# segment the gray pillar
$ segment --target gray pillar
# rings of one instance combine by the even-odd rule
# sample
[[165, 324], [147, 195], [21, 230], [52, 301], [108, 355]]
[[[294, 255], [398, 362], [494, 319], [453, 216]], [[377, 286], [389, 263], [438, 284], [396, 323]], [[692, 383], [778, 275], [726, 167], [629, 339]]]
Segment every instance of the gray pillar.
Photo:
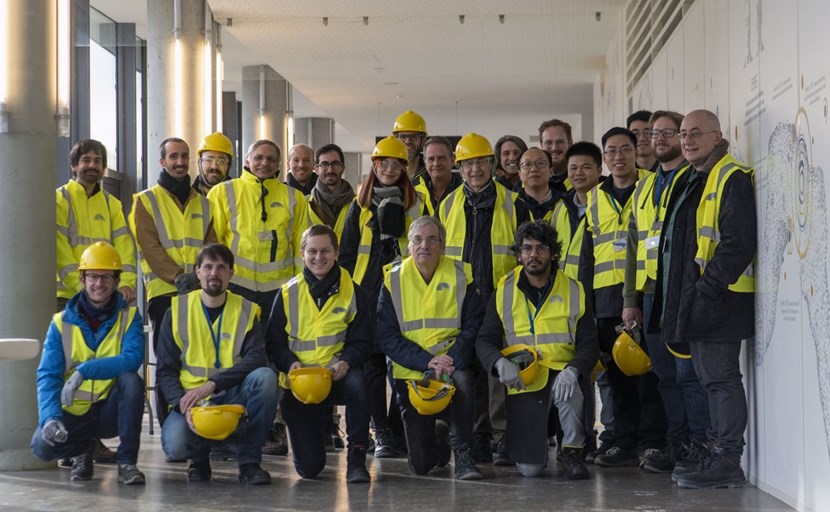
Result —
[[241, 128], [243, 140], [242, 149], [242, 158], [250, 145], [257, 140], [266, 139], [273, 141], [281, 148], [280, 176], [285, 176], [285, 164], [289, 141], [287, 141], [287, 111], [291, 102], [291, 85], [271, 67], [266, 65], [256, 66], [243, 66], [242, 71], [242, 123]]
[[334, 137], [335, 125], [334, 120], [330, 118], [309, 117], [295, 119], [295, 144], [306, 144], [316, 150], [324, 145], [334, 143]]
[[206, 73], [212, 73], [213, 64], [205, 64], [206, 30], [206, 4], [204, 0], [181, 0], [180, 27], [177, 39], [174, 35], [174, 0], [147, 0], [147, 12], [147, 183], [155, 185], [160, 169], [158, 163], [159, 145], [165, 138], [173, 136], [182, 138], [189, 144], [191, 151], [190, 175], [195, 177], [198, 173], [195, 159], [197, 150], [204, 136], [214, 131], [215, 92], [211, 75], [206, 79]]
[[[364, 177], [368, 173], [368, 163], [364, 164], [363, 156], [361, 153], [353, 152], [344, 152], [346, 170], [342, 178], [351, 184], [356, 192]], [[365, 164], [367, 168], [363, 169]]]
[[232, 142], [234, 147], [234, 157], [232, 167], [230, 170], [231, 176], [236, 177], [240, 175], [242, 168], [241, 162], [243, 158], [244, 152], [241, 142], [240, 117], [238, 114], [239, 107], [236, 97], [236, 92], [230, 91], [223, 91], [223, 100], [222, 104], [223, 110], [222, 118], [223, 122], [223, 126], [218, 130], [223, 132]]
[[[0, 134], [0, 151], [4, 185], [0, 187], [0, 233], [0, 260], [6, 263], [6, 282], [0, 290], [0, 332], [1, 336], [42, 339], [55, 308], [55, 277], [50, 271], [55, 266], [55, 202], [48, 199], [55, 176], [57, 130], [55, 92], [56, 75], [55, 4], [49, 0], [7, 0], [9, 22], [7, 35], [9, 57], [8, 90], [9, 132]], [[29, 448], [31, 437], [38, 423], [35, 371], [39, 360], [0, 361], [0, 426], [0, 470], [18, 470], [52, 466], [34, 459]]]

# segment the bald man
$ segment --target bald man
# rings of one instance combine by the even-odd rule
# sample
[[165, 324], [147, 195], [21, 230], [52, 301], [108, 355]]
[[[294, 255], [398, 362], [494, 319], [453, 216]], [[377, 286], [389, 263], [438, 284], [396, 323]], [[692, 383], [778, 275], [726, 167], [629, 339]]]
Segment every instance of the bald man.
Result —
[[298, 144], [290, 148], [288, 155], [288, 165], [289, 171], [286, 180], [287, 185], [300, 191], [304, 196], [308, 196], [314, 188], [317, 180], [317, 174], [313, 172], [314, 168], [314, 152], [312, 148], [304, 144]]

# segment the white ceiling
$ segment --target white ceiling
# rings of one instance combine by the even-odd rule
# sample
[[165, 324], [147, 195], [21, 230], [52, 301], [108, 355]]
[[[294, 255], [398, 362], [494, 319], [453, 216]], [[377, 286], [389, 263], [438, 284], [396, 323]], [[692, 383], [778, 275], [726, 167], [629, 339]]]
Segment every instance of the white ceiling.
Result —
[[[295, 86], [294, 117], [331, 116], [337, 123], [336, 141], [348, 151], [371, 151], [375, 135], [387, 135], [397, 115], [410, 108], [425, 116], [430, 133], [452, 135], [476, 131], [494, 140], [509, 132], [529, 140], [542, 120], [558, 116], [579, 127], [584, 116], [591, 117], [593, 106], [593, 82], [603, 65], [609, 46], [619, 36], [624, 0], [417, 0], [406, 2], [383, 0], [316, 1], [256, 0], [209, 0], [214, 17], [224, 28], [225, 90], [241, 90], [241, 66], [268, 64]], [[91, 3], [117, 21], [137, 23], [139, 35], [144, 31], [147, 3], [143, 0], [97, 0]], [[463, 25], [458, 15], [466, 16]]]

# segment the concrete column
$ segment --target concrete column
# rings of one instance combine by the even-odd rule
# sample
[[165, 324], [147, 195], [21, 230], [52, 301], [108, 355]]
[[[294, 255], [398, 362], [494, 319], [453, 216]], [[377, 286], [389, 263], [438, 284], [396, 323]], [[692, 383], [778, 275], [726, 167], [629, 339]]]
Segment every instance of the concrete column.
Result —
[[[154, 185], [161, 170], [158, 164], [160, 142], [169, 136], [177, 136], [187, 141], [191, 149], [190, 175], [195, 177], [198, 173], [196, 162], [196, 152], [204, 136], [214, 131], [215, 91], [212, 73], [214, 57], [212, 45], [210, 58], [206, 59], [205, 54], [210, 34], [206, 35], [206, 26], [212, 28], [212, 23], [206, 24], [207, 9], [205, 0], [180, 0], [180, 15], [175, 14], [175, 0], [147, 0], [147, 9], [147, 184]], [[178, 17], [180, 29], [174, 35], [174, 24]]]
[[315, 149], [335, 142], [334, 137], [335, 125], [334, 120], [330, 118], [309, 117], [295, 119], [295, 144], [305, 144]]
[[273, 141], [281, 148], [281, 177], [285, 177], [286, 158], [289, 142], [287, 138], [287, 111], [291, 103], [291, 85], [269, 65], [257, 65], [242, 67], [242, 123], [241, 130], [243, 139], [241, 159], [245, 156], [248, 147], [257, 140], [266, 139]]
[[343, 177], [344, 179], [351, 184], [356, 192], [360, 184], [368, 173], [368, 163], [364, 163], [363, 154], [356, 152], [344, 152], [346, 170], [345, 170]]
[[[0, 260], [6, 264], [4, 286], [0, 287], [0, 336], [42, 339], [55, 309], [55, 276], [51, 272], [55, 265], [55, 203], [51, 200], [55, 177], [57, 127], [56, 122], [56, 13], [54, 0], [5, 0], [6, 11], [0, 14], [7, 17], [6, 33], [1, 34], [8, 46], [8, 66], [0, 74], [5, 76], [8, 94], [0, 100], [7, 103], [9, 114], [9, 132], [0, 134], [0, 152], [3, 184], [0, 188]], [[0, 470], [16, 470], [48, 467], [52, 464], [39, 462], [32, 456], [29, 448], [31, 437], [38, 423], [35, 371], [39, 360], [0, 361], [0, 424]]]

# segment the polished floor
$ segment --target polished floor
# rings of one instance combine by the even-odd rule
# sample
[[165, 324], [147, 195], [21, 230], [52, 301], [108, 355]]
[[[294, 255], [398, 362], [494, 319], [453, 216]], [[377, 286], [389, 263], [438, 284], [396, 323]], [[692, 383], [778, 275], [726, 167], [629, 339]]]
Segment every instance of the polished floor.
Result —
[[667, 475], [647, 474], [636, 468], [602, 468], [590, 466], [591, 480], [575, 482], [565, 481], [555, 461], [540, 478], [522, 478], [513, 467], [480, 466], [486, 479], [472, 482], [455, 482], [450, 467], [437, 470], [426, 477], [414, 477], [403, 459], [368, 460], [373, 483], [345, 485], [345, 452], [329, 454], [328, 465], [318, 479], [304, 481], [294, 472], [290, 457], [266, 457], [262, 466], [272, 473], [273, 483], [269, 486], [243, 488], [238, 484], [236, 464], [232, 462], [213, 462], [213, 479], [210, 483], [188, 484], [185, 477], [186, 464], [165, 463], [158, 435], [149, 436], [146, 419], [139, 465], [148, 477], [146, 486], [122, 486], [117, 483], [115, 466], [96, 463], [94, 479], [88, 482], [70, 482], [68, 470], [58, 469], [18, 472], [0, 472], [0, 511], [101, 511], [218, 511], [297, 510], [480, 511], [547, 510], [568, 511], [762, 511], [766, 512], [793, 510], [782, 502], [751, 485], [741, 489], [699, 491], [679, 489]]

